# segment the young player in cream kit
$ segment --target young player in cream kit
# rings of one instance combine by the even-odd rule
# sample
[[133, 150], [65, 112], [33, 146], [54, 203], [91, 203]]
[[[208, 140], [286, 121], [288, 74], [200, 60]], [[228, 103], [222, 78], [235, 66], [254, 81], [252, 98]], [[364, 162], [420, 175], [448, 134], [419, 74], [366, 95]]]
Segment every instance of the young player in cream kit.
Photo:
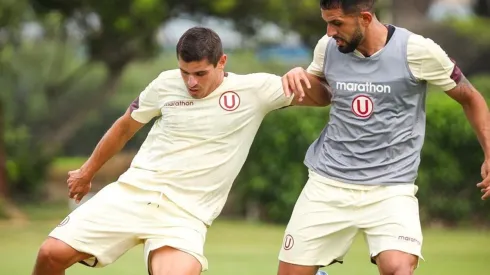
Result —
[[328, 24], [326, 35], [320, 39], [314, 51], [314, 59], [306, 71], [301, 68], [294, 68], [283, 77], [286, 96], [293, 92], [300, 99], [305, 90], [297, 83], [320, 80], [330, 85], [332, 95], [329, 121], [317, 140], [312, 144], [306, 154], [305, 163], [309, 170], [309, 179], [297, 201], [286, 230], [279, 258], [278, 275], [312, 275], [321, 267], [342, 261], [357, 233], [363, 232], [368, 245], [372, 262], [376, 264], [381, 275], [407, 275], [413, 273], [422, 255], [421, 249], [423, 241], [415, 183], [425, 134], [425, 102], [427, 83], [433, 84], [443, 90], [461, 105], [479, 140], [485, 157], [481, 170], [482, 182], [477, 185], [486, 193], [483, 198], [490, 196], [490, 121], [487, 105], [483, 97], [469, 82], [442, 49], [433, 41], [399, 27], [382, 24], [373, 13], [375, 0], [320, 0], [321, 15]]
[[76, 209], [51, 232], [39, 251], [33, 275], [54, 275], [65, 274], [65, 270], [77, 262], [94, 267], [109, 265], [134, 246], [143, 243], [148, 272], [154, 275], [172, 274], [179, 275], [196, 275], [209, 268], [203, 250], [207, 229], [222, 210], [233, 182], [245, 161], [256, 133], [265, 115], [272, 111], [292, 104], [319, 106], [328, 104], [326, 87], [320, 86], [310, 89], [307, 98], [299, 102], [285, 96], [282, 87], [281, 77], [264, 73], [241, 75], [224, 72], [227, 57], [223, 52], [220, 37], [208, 28], [194, 27], [184, 33], [177, 44], [177, 55], [180, 69], [165, 71], [147, 86], [122, 117], [118, 119], [103, 137], [86, 163], [78, 170], [70, 172], [68, 180], [69, 196], [79, 202], [90, 189], [90, 182], [103, 164], [124, 147], [128, 140], [145, 124], [157, 118], [146, 139], [126, 172], [121, 175], [117, 181], [106, 186], [92, 198]]

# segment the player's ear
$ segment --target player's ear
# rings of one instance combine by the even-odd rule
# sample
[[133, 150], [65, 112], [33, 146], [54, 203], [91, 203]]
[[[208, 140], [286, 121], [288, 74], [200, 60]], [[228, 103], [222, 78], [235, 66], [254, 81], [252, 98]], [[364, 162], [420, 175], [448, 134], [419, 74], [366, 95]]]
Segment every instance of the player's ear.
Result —
[[362, 26], [367, 27], [373, 20], [373, 15], [372, 13], [367, 11], [363, 11], [362, 13], [361, 11], [359, 16], [361, 25], [364, 25]]
[[225, 54], [223, 54], [220, 58], [218, 62], [217, 67], [219, 69], [224, 69], [225, 66], [227, 61], [227, 55]]

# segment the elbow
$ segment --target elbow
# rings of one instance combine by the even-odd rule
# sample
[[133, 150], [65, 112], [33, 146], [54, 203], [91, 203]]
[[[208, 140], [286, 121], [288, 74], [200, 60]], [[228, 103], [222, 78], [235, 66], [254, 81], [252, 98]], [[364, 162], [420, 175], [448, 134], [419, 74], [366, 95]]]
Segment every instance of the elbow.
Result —
[[125, 140], [129, 140], [132, 137], [130, 124], [126, 117], [124, 116], [122, 116], [114, 123], [113, 128], [114, 131], [117, 135]]
[[486, 105], [486, 101], [485, 100], [481, 94], [477, 92], [473, 92], [465, 97], [464, 96], [460, 102], [459, 102], [463, 108], [477, 108], [482, 106], [482, 104]]
[[485, 100], [482, 95], [478, 93], [474, 93], [473, 95], [465, 97], [458, 101], [458, 102], [462, 107], [465, 112], [473, 111], [479, 111], [488, 110], [487, 104]]

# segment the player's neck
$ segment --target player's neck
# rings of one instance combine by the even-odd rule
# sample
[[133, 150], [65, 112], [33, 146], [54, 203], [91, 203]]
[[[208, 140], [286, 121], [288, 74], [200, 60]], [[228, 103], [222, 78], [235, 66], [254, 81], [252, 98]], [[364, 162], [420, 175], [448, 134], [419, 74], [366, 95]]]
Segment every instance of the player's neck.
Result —
[[388, 33], [388, 30], [386, 26], [380, 22], [376, 20], [366, 31], [365, 35], [364, 40], [359, 46], [357, 50], [365, 56], [371, 56], [380, 50], [386, 45]]
[[223, 82], [226, 75], [227, 74], [223, 71], [222, 70], [219, 74], [217, 81], [214, 88], [213, 87], [213, 91], [219, 87]]
[[216, 81], [214, 85], [212, 86], [211, 87], [210, 91], [208, 95], [215, 91], [223, 82], [226, 75], [227, 77], [227, 72], [226, 74], [223, 70], [222, 72], [220, 72]]

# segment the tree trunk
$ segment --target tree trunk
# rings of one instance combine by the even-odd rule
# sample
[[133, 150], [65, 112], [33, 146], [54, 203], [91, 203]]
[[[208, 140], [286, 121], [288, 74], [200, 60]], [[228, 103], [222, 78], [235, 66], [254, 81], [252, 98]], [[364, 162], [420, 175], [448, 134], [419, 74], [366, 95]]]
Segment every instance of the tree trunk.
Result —
[[0, 99], [0, 207], [2, 207], [4, 212], [8, 218], [16, 222], [25, 222], [27, 219], [26, 215], [13, 203], [9, 200], [8, 193], [8, 183], [6, 163], [7, 159], [6, 154], [4, 137], [5, 133], [5, 114], [4, 103], [2, 99]]
[[4, 137], [4, 130], [5, 126], [4, 119], [5, 121], [4, 108], [4, 103], [2, 99], [0, 99], [0, 197], [7, 197], [7, 189], [8, 191], [7, 184], [6, 155]]
[[[66, 141], [72, 137], [83, 124], [88, 114], [103, 105], [116, 91], [121, 78], [124, 67], [109, 72], [109, 74], [103, 84], [100, 86], [95, 94], [96, 96], [77, 103], [77, 107], [71, 110], [59, 111], [59, 113], [65, 113], [63, 120], [56, 123], [50, 129], [57, 129], [52, 132], [48, 132], [41, 135], [40, 140], [42, 142], [44, 149], [43, 154], [49, 156], [55, 154]], [[54, 108], [54, 110], [61, 110], [64, 108]]]

